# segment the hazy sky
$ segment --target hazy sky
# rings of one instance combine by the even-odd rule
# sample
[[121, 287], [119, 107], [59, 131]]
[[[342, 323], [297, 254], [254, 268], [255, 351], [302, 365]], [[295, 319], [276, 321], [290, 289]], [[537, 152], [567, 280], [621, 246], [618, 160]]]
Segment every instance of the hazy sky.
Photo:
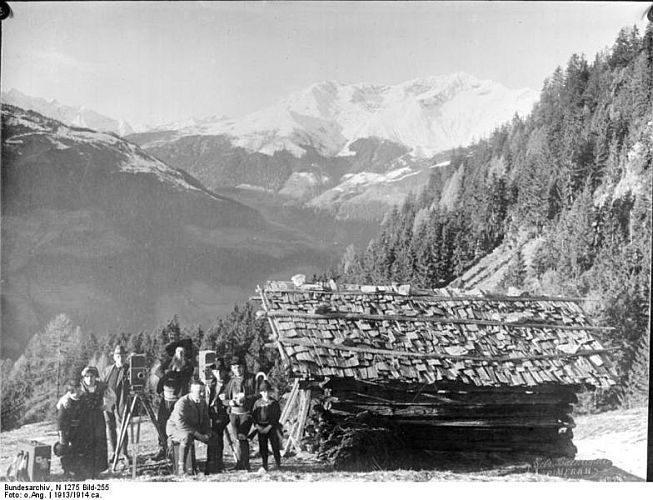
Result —
[[291, 92], [323, 80], [392, 84], [415, 78], [462, 71], [515, 88], [541, 89], [543, 79], [574, 52], [585, 53], [591, 60], [597, 51], [612, 44], [621, 26], [646, 26], [642, 16], [648, 3], [530, 2], [272, 2], [68, 2], [10, 3], [15, 17], [3, 21], [2, 90], [13, 89], [69, 104], [84, 105], [102, 113], [136, 123], [157, 123], [213, 114], [238, 116], [267, 106]]

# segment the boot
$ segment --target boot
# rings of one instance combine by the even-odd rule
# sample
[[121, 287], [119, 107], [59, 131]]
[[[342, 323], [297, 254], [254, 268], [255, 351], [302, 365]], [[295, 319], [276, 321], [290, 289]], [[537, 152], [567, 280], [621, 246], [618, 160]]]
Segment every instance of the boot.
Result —
[[[241, 470], [242, 466], [242, 449], [240, 445], [240, 441], [234, 441], [234, 450], [236, 462], [234, 466], [227, 470], [232, 471]], [[238, 443], [237, 447], [236, 443]]]
[[207, 458], [205, 468], [205, 475], [207, 475], [218, 472], [218, 463], [216, 449], [213, 447], [207, 447]]
[[187, 445], [180, 443], [178, 450], [178, 463], [176, 473], [179, 476], [187, 474], [186, 465], [187, 456], [189, 451], [189, 447]]
[[249, 456], [249, 440], [239, 440], [240, 448], [240, 462], [242, 470], [250, 471]]
[[115, 439], [111, 439], [111, 435], [107, 432], [107, 435], [109, 435], [109, 441], [108, 445], [109, 457], [108, 462], [110, 466], [112, 466], [116, 456], [116, 444]]
[[261, 455], [262, 461], [262, 468], [268, 471], [268, 458], [267, 454], [266, 456]]

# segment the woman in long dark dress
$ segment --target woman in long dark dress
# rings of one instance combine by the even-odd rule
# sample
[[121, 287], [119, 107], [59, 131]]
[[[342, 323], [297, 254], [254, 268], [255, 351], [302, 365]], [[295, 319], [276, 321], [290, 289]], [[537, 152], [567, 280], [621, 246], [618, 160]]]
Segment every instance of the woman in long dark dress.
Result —
[[104, 413], [104, 394], [105, 386], [99, 380], [99, 372], [95, 366], [87, 366], [82, 372], [81, 394], [82, 412], [83, 417], [80, 422], [80, 431], [84, 438], [84, 454], [85, 466], [88, 477], [95, 478], [103, 471], [108, 468], [107, 453], [107, 443]]

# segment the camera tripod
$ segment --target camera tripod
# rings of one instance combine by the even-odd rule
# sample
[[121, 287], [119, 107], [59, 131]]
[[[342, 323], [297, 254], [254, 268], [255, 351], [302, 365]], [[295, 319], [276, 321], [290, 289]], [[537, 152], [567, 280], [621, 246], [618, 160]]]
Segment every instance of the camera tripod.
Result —
[[[115, 455], [112, 466], [112, 472], [115, 472], [124, 441], [127, 435], [127, 428], [131, 430], [132, 443], [137, 445], [140, 440], [140, 429], [141, 419], [139, 418], [136, 424], [136, 434], [134, 434], [134, 424], [132, 420], [134, 412], [138, 407], [139, 402], [143, 405], [152, 423], [155, 427], [160, 438], [165, 442], [165, 436], [160, 428], [152, 407], [151, 401], [142, 389], [136, 389], [132, 388], [130, 392], [131, 401], [131, 405], [126, 405], [123, 414], [120, 431], [116, 446]], [[136, 473], [137, 453], [136, 452], [133, 457], [133, 477]]]

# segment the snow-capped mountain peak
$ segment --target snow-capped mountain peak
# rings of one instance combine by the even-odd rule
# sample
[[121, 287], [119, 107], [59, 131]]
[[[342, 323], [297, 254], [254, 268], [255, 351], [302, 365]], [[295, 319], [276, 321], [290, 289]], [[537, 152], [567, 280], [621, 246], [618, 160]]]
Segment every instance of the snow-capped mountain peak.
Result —
[[176, 130], [178, 136], [201, 135], [224, 135], [230, 137], [233, 144], [249, 150], [269, 154], [285, 149], [300, 158], [310, 146], [325, 156], [350, 155], [349, 146], [358, 139], [374, 137], [407, 146], [417, 156], [429, 156], [440, 151], [468, 144], [487, 135], [500, 124], [511, 119], [515, 113], [525, 115], [530, 111], [538, 96], [538, 92], [528, 89], [510, 89], [489, 80], [481, 80], [462, 72], [448, 75], [430, 76], [411, 80], [393, 85], [380, 85], [368, 83], [344, 84], [333, 81], [323, 81], [289, 95], [272, 106], [236, 119], [205, 120], [166, 130]]
[[72, 126], [94, 129], [99, 131], [116, 133], [121, 136], [132, 134], [136, 131], [129, 123], [122, 119], [118, 120], [101, 114], [84, 106], [73, 106], [61, 104], [58, 100], [29, 96], [15, 89], [11, 89], [7, 92], [2, 92], [1, 98], [2, 103], [17, 106], [23, 109], [32, 110]]

